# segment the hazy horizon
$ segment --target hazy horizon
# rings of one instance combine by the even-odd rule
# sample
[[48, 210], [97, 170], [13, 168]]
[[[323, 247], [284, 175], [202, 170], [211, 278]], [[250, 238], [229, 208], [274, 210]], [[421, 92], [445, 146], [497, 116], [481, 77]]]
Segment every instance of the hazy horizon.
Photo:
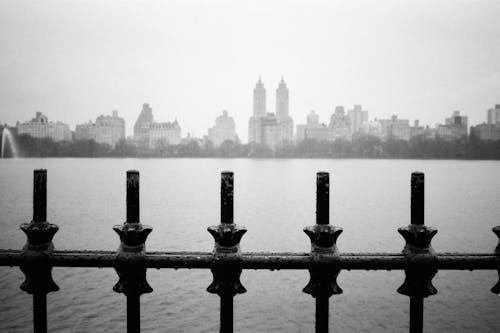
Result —
[[500, 102], [500, 1], [376, 1], [327, 2], [323, 1], [180, 1], [159, 2], [112, 1], [62, 1], [40, 2], [0, 1], [0, 123], [30, 120], [40, 110], [52, 120], [60, 120], [74, 126], [116, 109], [126, 120], [126, 135], [130, 135], [143, 103], [149, 103], [157, 121], [179, 120], [183, 137], [189, 132], [201, 138], [225, 108], [235, 120], [237, 133], [244, 143], [248, 139], [248, 120], [252, 113], [252, 91], [260, 75], [267, 90], [269, 112], [275, 112], [275, 92], [282, 75], [290, 88], [290, 112], [295, 124], [303, 123], [310, 110], [316, 110], [322, 122], [327, 122], [335, 107], [342, 104], [347, 110], [358, 103], [368, 110], [370, 119], [389, 117], [393, 114], [433, 126], [458, 109], [469, 118], [469, 125], [485, 122], [487, 110]]

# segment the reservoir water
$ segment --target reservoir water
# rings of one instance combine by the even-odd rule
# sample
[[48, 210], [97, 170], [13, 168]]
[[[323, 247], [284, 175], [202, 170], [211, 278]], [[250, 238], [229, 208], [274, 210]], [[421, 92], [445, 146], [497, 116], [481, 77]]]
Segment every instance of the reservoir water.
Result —
[[[53, 241], [57, 249], [116, 250], [120, 241], [111, 227], [125, 220], [125, 172], [129, 169], [140, 170], [141, 222], [153, 228], [146, 245], [150, 251], [212, 251], [214, 241], [205, 228], [219, 223], [220, 171], [235, 171], [235, 221], [248, 229], [241, 242], [242, 251], [278, 251], [309, 252], [310, 242], [301, 229], [315, 222], [315, 172], [328, 171], [331, 175], [331, 223], [345, 229], [337, 241], [340, 252], [400, 252], [405, 243], [396, 228], [410, 223], [410, 175], [412, 171], [424, 171], [426, 176], [426, 223], [439, 229], [432, 243], [437, 252], [492, 252], [498, 241], [490, 228], [500, 224], [500, 161], [478, 161], [243, 159], [0, 159], [0, 248], [20, 249], [27, 239], [18, 226], [32, 218], [32, 188], [33, 168], [48, 169], [48, 221], [60, 225]], [[53, 275], [61, 290], [48, 295], [48, 323], [50, 332], [125, 332], [125, 297], [111, 290], [118, 277], [113, 269], [81, 268], [54, 268]], [[308, 271], [248, 271], [242, 273], [241, 280], [248, 292], [235, 297], [235, 332], [312, 332], [314, 327], [314, 299], [301, 291], [308, 281]], [[345, 293], [330, 298], [330, 326], [332, 332], [404, 332], [408, 326], [409, 299], [395, 291], [403, 283], [404, 273], [400, 271], [342, 271], [337, 281]], [[205, 291], [211, 280], [210, 270], [164, 270], [148, 270], [148, 279], [155, 292], [140, 297], [143, 332], [214, 332], [218, 330], [219, 298]], [[439, 271], [433, 281], [439, 293], [425, 300], [425, 331], [430, 332], [500, 332], [500, 298], [489, 291], [498, 279], [497, 271]], [[32, 330], [31, 297], [19, 289], [24, 276], [17, 267], [0, 267], [0, 332], [26, 332]]]

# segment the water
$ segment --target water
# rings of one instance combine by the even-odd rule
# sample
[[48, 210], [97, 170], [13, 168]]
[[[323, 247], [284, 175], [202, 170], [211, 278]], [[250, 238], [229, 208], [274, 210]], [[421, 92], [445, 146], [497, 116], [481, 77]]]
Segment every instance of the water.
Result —
[[[125, 220], [125, 170], [138, 169], [141, 173], [141, 220], [154, 228], [147, 241], [147, 250], [180, 251], [211, 251], [214, 241], [205, 228], [219, 222], [219, 193], [220, 171], [227, 170], [235, 171], [235, 221], [248, 229], [241, 242], [242, 251], [309, 251], [309, 241], [302, 228], [314, 223], [315, 197], [315, 172], [322, 170], [331, 172], [331, 223], [345, 228], [337, 243], [341, 252], [399, 252], [405, 244], [396, 229], [410, 223], [410, 172], [417, 170], [426, 172], [426, 224], [439, 228], [432, 245], [439, 252], [492, 252], [498, 242], [490, 228], [500, 224], [500, 162], [487, 161], [335, 160], [157, 159], [7, 159], [0, 161], [0, 247], [19, 249], [26, 241], [18, 225], [31, 220], [32, 173], [35, 168], [48, 168], [48, 220], [61, 226], [53, 241], [58, 249], [86, 249], [115, 250], [120, 242], [111, 227]], [[49, 331], [54, 332], [125, 332], [125, 297], [111, 290], [118, 277], [113, 269], [81, 268], [54, 268], [53, 276], [62, 290], [48, 295]], [[235, 332], [311, 332], [314, 326], [314, 299], [301, 291], [308, 281], [308, 273], [304, 271], [245, 271], [240, 279], [249, 292], [235, 297]], [[164, 270], [148, 270], [148, 279], [155, 292], [141, 296], [142, 324], [144, 332], [168, 331], [177, 332], [213, 332], [218, 330], [219, 298], [205, 291], [212, 279], [209, 270]], [[395, 293], [405, 277], [402, 271], [341, 271], [338, 281], [345, 294], [332, 297], [330, 303], [330, 325], [333, 332], [406, 331], [408, 326], [409, 298]], [[429, 332], [500, 332], [500, 298], [488, 291], [499, 280], [496, 271], [440, 271], [433, 280], [439, 294], [425, 300], [425, 329]], [[0, 332], [25, 332], [31, 330], [31, 297], [18, 289], [24, 277], [18, 268], [0, 267]]]
[[5, 152], [6, 142], [8, 141], [10, 145], [10, 151], [12, 156], [11, 157], [17, 158], [19, 155], [17, 145], [13, 136], [10, 130], [6, 125], [3, 129], [2, 134], [1, 146], [0, 151], [0, 158], [4, 158], [5, 156]]

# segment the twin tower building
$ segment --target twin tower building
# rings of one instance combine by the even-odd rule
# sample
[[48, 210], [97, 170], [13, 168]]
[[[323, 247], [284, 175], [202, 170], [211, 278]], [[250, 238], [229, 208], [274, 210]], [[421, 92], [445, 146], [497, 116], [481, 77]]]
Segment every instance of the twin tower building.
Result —
[[276, 91], [276, 114], [267, 112], [266, 101], [266, 90], [260, 78], [259, 79], [253, 91], [253, 114], [249, 121], [249, 143], [263, 144], [273, 148], [280, 144], [289, 141], [293, 141], [293, 120], [289, 115], [289, 91], [285, 82], [282, 78]]

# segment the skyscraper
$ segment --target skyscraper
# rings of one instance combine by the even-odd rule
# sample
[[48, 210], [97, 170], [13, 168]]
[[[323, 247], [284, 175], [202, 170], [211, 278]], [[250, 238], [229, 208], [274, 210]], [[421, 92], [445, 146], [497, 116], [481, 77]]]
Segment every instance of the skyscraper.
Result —
[[283, 79], [281, 81], [276, 92], [276, 114], [266, 112], [266, 91], [260, 77], [253, 91], [253, 114], [250, 118], [249, 123], [249, 143], [265, 144], [273, 148], [277, 145], [285, 141], [293, 141], [293, 119], [288, 115], [289, 107], [289, 91]]
[[266, 91], [260, 77], [254, 89], [253, 96], [253, 100], [254, 116], [265, 116], [266, 112]]
[[497, 104], [496, 106], [495, 104], [495, 108], [492, 108], [487, 111], [487, 123], [490, 124], [500, 124], [500, 104]]
[[248, 141], [251, 143], [262, 143], [262, 133], [261, 118], [266, 116], [266, 91], [260, 77], [254, 89], [253, 94], [253, 114], [250, 118], [249, 123], [249, 137]]
[[278, 142], [289, 141], [293, 141], [293, 119], [289, 115], [289, 90], [283, 78], [281, 80], [276, 91], [276, 116], [278, 121], [279, 129], [279, 133]]
[[279, 120], [283, 119], [287, 117], [288, 117], [289, 107], [289, 89], [288, 89], [286, 84], [283, 79], [282, 77], [281, 80], [276, 91], [276, 115]]
[[354, 108], [348, 111], [349, 119], [350, 117], [351, 129], [351, 133], [354, 134], [359, 132], [362, 127], [364, 123], [368, 121], [368, 111], [364, 110], [362, 110], [362, 106], [360, 105], [354, 105]]

